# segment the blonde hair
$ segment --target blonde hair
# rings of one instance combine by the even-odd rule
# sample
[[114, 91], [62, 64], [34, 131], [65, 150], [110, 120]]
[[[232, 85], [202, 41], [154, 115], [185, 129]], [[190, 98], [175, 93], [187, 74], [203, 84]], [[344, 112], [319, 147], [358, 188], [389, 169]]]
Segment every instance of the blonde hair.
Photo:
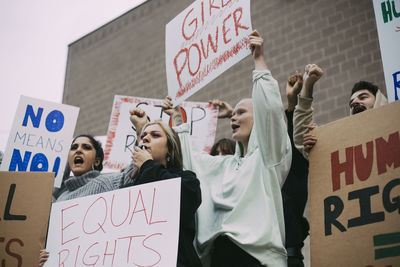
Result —
[[148, 126], [153, 125], [159, 125], [162, 129], [166, 135], [167, 139], [167, 145], [168, 151], [166, 160], [167, 164], [166, 168], [173, 168], [181, 170], [183, 169], [183, 164], [182, 151], [179, 137], [177, 133], [171, 128], [166, 124], [160, 120], [154, 120], [156, 121], [149, 122], [144, 125], [142, 131], [143, 132]]

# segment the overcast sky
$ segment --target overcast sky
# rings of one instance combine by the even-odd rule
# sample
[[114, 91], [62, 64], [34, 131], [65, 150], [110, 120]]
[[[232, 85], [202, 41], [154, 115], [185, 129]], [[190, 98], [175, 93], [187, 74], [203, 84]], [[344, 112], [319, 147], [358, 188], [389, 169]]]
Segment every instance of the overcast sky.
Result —
[[1, 92], [0, 103], [0, 150], [4, 151], [20, 95], [28, 96], [55, 102], [61, 103], [64, 83], [68, 45], [90, 32], [123, 14], [146, 0], [9, 0], [0, 0], [0, 88]]

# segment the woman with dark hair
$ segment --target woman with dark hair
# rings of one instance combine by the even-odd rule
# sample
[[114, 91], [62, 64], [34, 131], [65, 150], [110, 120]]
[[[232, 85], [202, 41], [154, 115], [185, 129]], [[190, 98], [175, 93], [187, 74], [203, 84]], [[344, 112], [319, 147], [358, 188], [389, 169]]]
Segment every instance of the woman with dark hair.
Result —
[[180, 223], [178, 252], [177, 267], [200, 267], [201, 264], [193, 245], [195, 234], [195, 214], [201, 203], [201, 193], [199, 180], [196, 177], [195, 173], [183, 170], [182, 152], [179, 138], [176, 132], [164, 123], [160, 121], [156, 121], [147, 123], [147, 117], [144, 111], [138, 108], [135, 108], [130, 111], [131, 115], [131, 121], [135, 126], [137, 133], [139, 146], [135, 148], [132, 158], [135, 168], [131, 175], [132, 182], [124, 187], [137, 185], [180, 177], [181, 179]]
[[232, 140], [227, 138], [223, 138], [219, 140], [212, 146], [210, 153], [211, 156], [230, 155], [236, 154], [235, 153], [235, 148], [236, 144], [235, 141]]
[[[62, 187], [53, 194], [56, 202], [63, 201], [95, 194], [116, 190], [129, 179], [129, 167], [124, 173], [99, 174], [103, 167], [102, 163], [104, 158], [104, 153], [100, 142], [90, 135], [79, 135], [73, 139], [69, 152], [68, 159], [68, 167], [74, 176], [67, 178], [63, 181]], [[39, 266], [42, 266], [47, 260], [50, 254], [45, 250], [40, 250]]]
[[65, 186], [63, 190], [56, 199], [56, 201], [62, 201], [110, 191], [118, 189], [123, 181], [128, 172], [105, 174], [99, 174], [103, 167], [102, 163], [104, 158], [104, 153], [100, 142], [96, 140], [90, 135], [78, 135], [72, 142], [69, 153], [68, 158], [69, 167], [74, 176], [72, 176], [66, 179], [63, 184]]

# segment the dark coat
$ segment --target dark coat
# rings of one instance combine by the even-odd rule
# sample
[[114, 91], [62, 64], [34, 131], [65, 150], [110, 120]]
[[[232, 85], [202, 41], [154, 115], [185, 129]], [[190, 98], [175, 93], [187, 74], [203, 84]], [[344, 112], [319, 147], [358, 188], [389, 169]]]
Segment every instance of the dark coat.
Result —
[[148, 160], [143, 164], [138, 172], [134, 175], [133, 182], [123, 186], [126, 187], [165, 180], [173, 178], [181, 177], [181, 191], [180, 214], [179, 240], [178, 251], [178, 256], [177, 267], [202, 267], [198, 256], [194, 248], [193, 242], [195, 237], [195, 214], [201, 203], [201, 196], [200, 183], [194, 172], [175, 169], [171, 168], [167, 169], [161, 164], [152, 160]]

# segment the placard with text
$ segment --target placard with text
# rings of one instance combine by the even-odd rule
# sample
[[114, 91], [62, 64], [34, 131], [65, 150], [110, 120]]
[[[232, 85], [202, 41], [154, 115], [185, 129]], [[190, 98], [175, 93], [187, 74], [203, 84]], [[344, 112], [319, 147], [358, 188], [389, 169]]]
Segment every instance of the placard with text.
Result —
[[45, 172], [8, 172], [0, 171], [0, 178], [0, 258], [1, 266], [16, 266], [27, 267], [38, 266], [40, 249], [44, 248], [46, 238], [48, 222], [51, 204], [54, 179], [54, 174]]
[[250, 11], [250, 0], [218, 0], [212, 1], [196, 0], [166, 25], [166, 68], [168, 88], [168, 94], [173, 100], [174, 105], [179, 104], [199, 90], [232, 66], [250, 54], [249, 39], [249, 35], [252, 31]]
[[72, 106], [50, 102], [24, 96], [21, 96], [15, 115], [0, 170], [6, 171], [55, 172], [55, 186], [58, 187], [61, 185], [63, 173], [68, 159], [68, 154], [79, 111], [79, 108]]
[[310, 207], [310, 218], [311, 266], [317, 266], [334, 267], [339, 266], [384, 267], [389, 266], [400, 267], [400, 122], [399, 118], [400, 110], [400, 102], [395, 102], [381, 107], [363, 112], [317, 128], [314, 134], [319, 138], [310, 155], [309, 193]]
[[[131, 123], [130, 118], [129, 110], [135, 107], [138, 107], [145, 111], [149, 121], [161, 119], [166, 123], [170, 125], [170, 117], [162, 111], [162, 106], [163, 100], [159, 99], [142, 98], [116, 95], [114, 99], [113, 107], [107, 134], [107, 140], [105, 146], [105, 156], [103, 165], [110, 169], [119, 170], [127, 166], [131, 161], [132, 152], [134, 149], [137, 138], [136, 134], [136, 130]], [[208, 103], [200, 102], [185, 102], [181, 104], [184, 122], [191, 124], [191, 135], [194, 143], [199, 150], [209, 152], [214, 142], [216, 131], [218, 116], [218, 110], [215, 106]]]
[[157, 266], [176, 266], [178, 245], [180, 214], [180, 178], [175, 178], [158, 182], [145, 184], [56, 203], [52, 205], [46, 249], [51, 254], [45, 266]]
[[400, 0], [373, 0], [377, 28], [379, 39], [380, 48], [387, 92], [388, 101], [392, 102], [400, 99], [400, 55], [399, 51], [400, 37]]

